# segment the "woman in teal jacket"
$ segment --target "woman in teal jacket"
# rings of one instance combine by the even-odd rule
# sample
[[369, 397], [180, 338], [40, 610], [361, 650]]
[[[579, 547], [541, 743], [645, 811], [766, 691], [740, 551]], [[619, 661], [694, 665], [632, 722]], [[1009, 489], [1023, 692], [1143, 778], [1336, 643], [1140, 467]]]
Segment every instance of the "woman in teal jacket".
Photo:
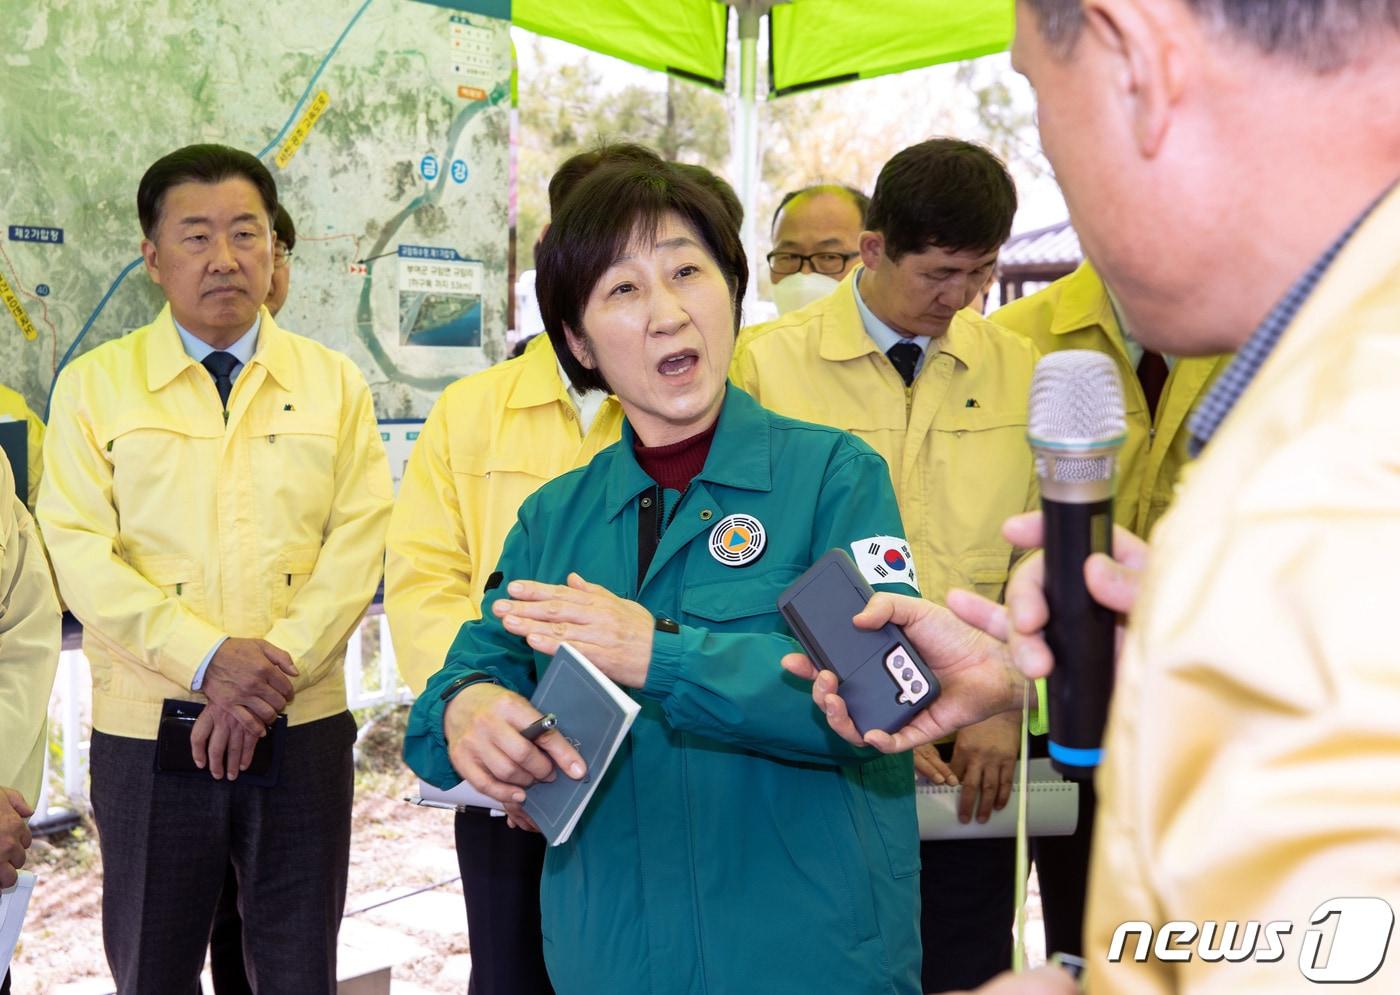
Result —
[[736, 228], [713, 193], [670, 167], [627, 165], [600, 171], [581, 185], [554, 221], [538, 254], [538, 294], [556, 350], [574, 384], [611, 388], [628, 416], [622, 439], [585, 466], [545, 485], [524, 504], [497, 566], [506, 583], [486, 593], [483, 619], [465, 624], [413, 710], [405, 746], [407, 762], [428, 781], [447, 788], [463, 778], [504, 803], [514, 821], [528, 826], [521, 789], [547, 776], [581, 776], [581, 759], [557, 732], [530, 743], [518, 731], [539, 715], [527, 700], [560, 640], [572, 643], [634, 696], [642, 710], [570, 840], [548, 852], [541, 893], [546, 962], [559, 995], [720, 995], [777, 992], [907, 995], [919, 990], [918, 841], [908, 756], [886, 757], [846, 743], [830, 730], [806, 687], [779, 667], [780, 657], [797, 649], [774, 604], [783, 588], [832, 546], [850, 550], [903, 534], [887, 468], [880, 456], [844, 432], [775, 416], [725, 381], [748, 272]]

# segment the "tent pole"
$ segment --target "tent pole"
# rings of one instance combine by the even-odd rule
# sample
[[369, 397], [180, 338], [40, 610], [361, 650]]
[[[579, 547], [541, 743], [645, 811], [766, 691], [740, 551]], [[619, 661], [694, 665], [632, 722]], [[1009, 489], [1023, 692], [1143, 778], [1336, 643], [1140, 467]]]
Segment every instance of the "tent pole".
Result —
[[735, 162], [734, 175], [737, 182], [737, 193], [746, 213], [741, 235], [744, 249], [749, 261], [750, 278], [744, 303], [747, 310], [756, 303], [759, 266], [757, 209], [758, 157], [756, 100], [757, 82], [757, 51], [759, 35], [760, 13], [752, 4], [738, 4], [738, 33], [740, 53], [740, 70], [738, 104], [736, 119]]

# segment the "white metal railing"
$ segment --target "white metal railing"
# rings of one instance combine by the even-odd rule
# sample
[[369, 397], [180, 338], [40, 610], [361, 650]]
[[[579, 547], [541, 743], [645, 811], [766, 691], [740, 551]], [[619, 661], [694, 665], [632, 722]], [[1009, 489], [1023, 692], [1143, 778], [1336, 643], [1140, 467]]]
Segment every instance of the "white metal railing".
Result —
[[[345, 668], [346, 689], [348, 707], [353, 710], [377, 705], [407, 703], [413, 701], [413, 695], [400, 680], [388, 622], [381, 605], [375, 603], [347, 645]], [[371, 666], [377, 673], [377, 687], [369, 690], [364, 687], [365, 664], [363, 632], [373, 625], [377, 634], [377, 649]]]
[[[88, 762], [91, 722], [91, 682], [88, 661], [80, 649], [67, 649], [62, 652], [49, 707], [50, 726], [58, 725], [61, 751], [61, 771], [51, 769], [51, 756], [46, 753], [44, 778], [33, 821], [41, 825], [49, 814], [54, 784], [61, 774], [62, 794], [70, 808], [80, 812], [88, 809]], [[387, 621], [379, 604], [372, 606], [348, 642], [345, 658], [347, 702], [349, 709], [410, 702], [414, 697], [399, 678]], [[366, 631], [373, 633], [375, 648], [366, 654]], [[373, 677], [372, 686], [366, 687], [366, 667], [367, 661]]]

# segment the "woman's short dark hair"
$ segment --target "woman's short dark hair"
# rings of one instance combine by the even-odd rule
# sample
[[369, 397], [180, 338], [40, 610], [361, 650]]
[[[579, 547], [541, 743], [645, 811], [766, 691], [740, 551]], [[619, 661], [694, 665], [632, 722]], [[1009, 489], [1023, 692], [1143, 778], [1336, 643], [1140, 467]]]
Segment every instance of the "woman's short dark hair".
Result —
[[895, 262], [908, 253], [920, 253], [935, 247], [950, 251], [992, 252], [1007, 240], [1018, 202], [1013, 181], [1001, 161], [982, 145], [943, 137], [926, 141], [900, 151], [881, 168], [866, 216], [866, 228], [884, 235], [886, 256]]
[[552, 217], [561, 211], [564, 202], [581, 181], [598, 168], [609, 163], [632, 162], [646, 164], [663, 162], [655, 151], [639, 144], [622, 142], [605, 144], [577, 153], [566, 160], [556, 169], [548, 184], [548, 198]]
[[702, 185], [712, 190], [720, 199], [736, 228], [742, 228], [744, 217], [744, 208], [732, 186], [725, 180], [702, 165], [679, 162], [672, 162], [674, 168], [693, 177]]
[[245, 151], [217, 144], [199, 144], [184, 147], [162, 157], [149, 167], [140, 181], [137, 197], [138, 214], [143, 233], [147, 239], [152, 239], [161, 219], [164, 196], [170, 188], [185, 182], [216, 183], [232, 178], [246, 178], [257, 190], [271, 220], [277, 214], [278, 204], [276, 184], [270, 172], [258, 158]]
[[712, 185], [697, 181], [693, 166], [681, 171], [668, 163], [619, 162], [603, 164], [579, 183], [554, 218], [536, 253], [536, 291], [543, 321], [555, 351], [570, 380], [577, 390], [610, 389], [599, 370], [583, 367], [569, 348], [565, 328], [583, 336], [582, 316], [589, 298], [598, 281], [640, 234], [657, 231], [668, 213], [675, 213], [694, 231], [723, 274], [732, 298], [735, 330], [740, 326], [742, 303], [748, 280], [748, 266], [734, 218]]

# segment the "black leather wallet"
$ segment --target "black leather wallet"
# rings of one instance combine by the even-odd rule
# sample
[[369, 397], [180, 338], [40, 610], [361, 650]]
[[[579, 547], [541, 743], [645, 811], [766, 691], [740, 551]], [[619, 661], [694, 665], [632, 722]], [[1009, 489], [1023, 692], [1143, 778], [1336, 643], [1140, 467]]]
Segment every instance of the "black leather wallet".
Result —
[[[155, 768], [156, 772], [213, 778], [208, 769], [201, 769], [194, 764], [191, 743], [191, 733], [196, 720], [205, 707], [203, 703], [174, 699], [164, 699], [156, 743]], [[282, 759], [287, 722], [286, 715], [279, 715], [264, 737], [256, 745], [249, 768], [239, 774], [237, 781], [268, 788], [277, 784]]]

